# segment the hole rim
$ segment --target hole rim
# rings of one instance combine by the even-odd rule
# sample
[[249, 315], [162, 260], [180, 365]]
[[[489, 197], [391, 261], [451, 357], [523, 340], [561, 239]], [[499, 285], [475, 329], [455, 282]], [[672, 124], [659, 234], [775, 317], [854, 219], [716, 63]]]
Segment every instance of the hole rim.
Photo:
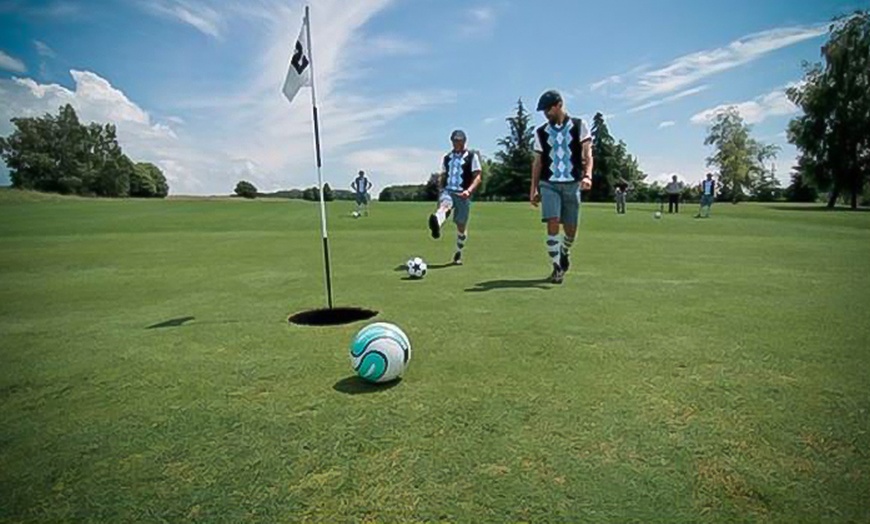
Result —
[[380, 311], [356, 306], [346, 306], [344, 307], [322, 308], [304, 310], [291, 314], [287, 319], [290, 324], [295, 326], [310, 327], [338, 327], [372, 319], [379, 315]]

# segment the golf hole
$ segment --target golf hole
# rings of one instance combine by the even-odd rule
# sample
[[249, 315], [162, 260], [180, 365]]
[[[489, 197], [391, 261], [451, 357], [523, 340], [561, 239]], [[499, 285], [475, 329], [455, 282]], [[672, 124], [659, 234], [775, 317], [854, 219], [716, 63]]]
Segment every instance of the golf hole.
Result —
[[331, 326], [348, 324], [359, 321], [369, 319], [376, 316], [379, 312], [372, 310], [355, 307], [338, 307], [334, 308], [317, 309], [299, 312], [289, 317], [289, 322], [296, 325], [315, 326]]

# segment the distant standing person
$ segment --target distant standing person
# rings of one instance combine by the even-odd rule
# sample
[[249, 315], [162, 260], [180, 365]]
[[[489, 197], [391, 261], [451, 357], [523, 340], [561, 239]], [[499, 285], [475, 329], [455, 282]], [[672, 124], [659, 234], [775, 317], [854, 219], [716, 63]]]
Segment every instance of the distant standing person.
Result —
[[699, 211], [695, 218], [710, 218], [710, 211], [713, 204], [716, 190], [716, 183], [713, 179], [713, 173], [708, 173], [705, 180], [700, 184], [701, 196], [701, 201]]
[[679, 213], [679, 207], [680, 197], [683, 190], [683, 183], [678, 181], [678, 177], [674, 175], [671, 182], [667, 184], [666, 191], [668, 198], [668, 213]]
[[626, 210], [626, 196], [629, 189], [629, 185], [624, 179], [620, 179], [615, 186], [615, 194], [617, 213], [620, 214], [625, 214]]
[[357, 209], [358, 215], [363, 208], [366, 216], [368, 216], [368, 205], [370, 197], [369, 192], [372, 187], [372, 183], [366, 176], [364, 171], [360, 170], [356, 179], [352, 182], [351, 187], [354, 190]]

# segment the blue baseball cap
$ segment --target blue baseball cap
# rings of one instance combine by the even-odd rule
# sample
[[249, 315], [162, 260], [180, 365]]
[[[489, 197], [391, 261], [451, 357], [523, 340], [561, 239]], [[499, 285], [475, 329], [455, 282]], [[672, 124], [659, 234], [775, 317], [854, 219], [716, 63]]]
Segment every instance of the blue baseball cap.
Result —
[[562, 102], [562, 98], [559, 92], [555, 90], [548, 90], [541, 95], [538, 102], [537, 107], [537, 111], [546, 111], [557, 104]]

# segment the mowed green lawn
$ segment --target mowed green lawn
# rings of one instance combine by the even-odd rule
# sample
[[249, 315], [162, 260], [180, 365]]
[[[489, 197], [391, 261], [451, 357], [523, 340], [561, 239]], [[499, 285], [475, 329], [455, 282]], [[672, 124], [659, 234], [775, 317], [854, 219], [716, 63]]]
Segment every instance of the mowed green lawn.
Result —
[[[377, 309], [379, 320], [399, 324], [412, 340], [413, 356], [406, 377], [394, 387], [369, 389], [350, 383], [349, 341], [365, 322], [327, 329], [289, 325], [289, 314], [325, 304], [317, 206], [305, 202], [220, 200], [106, 201], [34, 196], [0, 192], [0, 521], [212, 521], [421, 521], [502, 522], [506, 521], [683, 522], [690, 521], [867, 522], [870, 512], [870, 213], [827, 212], [750, 204], [715, 206], [710, 220], [693, 220], [694, 206], [656, 222], [652, 206], [630, 205], [626, 216], [616, 216], [611, 206], [587, 205], [567, 282], [557, 287], [539, 281], [549, 273], [543, 226], [528, 204], [475, 204], [464, 267], [438, 267], [451, 259], [455, 233], [432, 241], [425, 226], [430, 204], [374, 204], [371, 217], [353, 220], [349, 203], [329, 204], [336, 303]], [[430, 274], [422, 281], [406, 281], [396, 267], [415, 254], [430, 262]], [[150, 327], [188, 316], [174, 327]]]

